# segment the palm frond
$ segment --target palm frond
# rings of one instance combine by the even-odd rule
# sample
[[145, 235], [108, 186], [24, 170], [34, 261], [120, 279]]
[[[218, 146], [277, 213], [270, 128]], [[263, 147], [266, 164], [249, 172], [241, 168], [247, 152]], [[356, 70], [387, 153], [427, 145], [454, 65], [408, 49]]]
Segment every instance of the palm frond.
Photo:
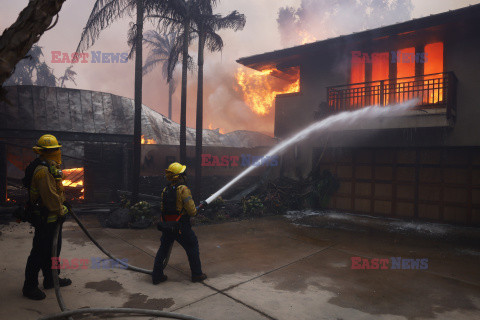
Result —
[[105, 29], [118, 18], [122, 17], [126, 10], [133, 5], [134, 0], [97, 0], [84, 28], [76, 52], [82, 52], [92, 46], [98, 38], [101, 31]]

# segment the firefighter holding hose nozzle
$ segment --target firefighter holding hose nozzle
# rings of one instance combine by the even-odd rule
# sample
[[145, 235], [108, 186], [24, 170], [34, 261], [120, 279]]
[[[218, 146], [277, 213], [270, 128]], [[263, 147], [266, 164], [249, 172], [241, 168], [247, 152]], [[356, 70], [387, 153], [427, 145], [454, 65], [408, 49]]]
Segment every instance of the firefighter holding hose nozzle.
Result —
[[[29, 192], [29, 198], [25, 210], [26, 219], [35, 227], [32, 249], [28, 258], [25, 271], [25, 280], [23, 288], [23, 296], [33, 300], [41, 300], [46, 297], [45, 293], [38, 288], [38, 274], [41, 269], [44, 276], [43, 285], [44, 289], [50, 289], [54, 287], [52, 271], [52, 243], [57, 223], [63, 223], [69, 210], [65, 204], [64, 188], [62, 184], [63, 174], [60, 169], [61, 159], [61, 146], [53, 135], [48, 134], [41, 136], [33, 150], [39, 156], [27, 167], [23, 181]], [[71, 284], [71, 279], [64, 278], [59, 280], [60, 286], [67, 286]], [[60, 253], [61, 243], [61, 228], [58, 243], [57, 258]]]
[[162, 231], [161, 244], [155, 258], [152, 276], [152, 280], [153, 284], [158, 284], [167, 280], [167, 276], [163, 273], [164, 262], [168, 255], [175, 240], [183, 247], [187, 254], [191, 272], [191, 278], [192, 282], [199, 282], [204, 280], [208, 277], [202, 271], [197, 237], [191, 227], [190, 218], [196, 215], [197, 211], [190, 189], [186, 185], [186, 166], [173, 162], [166, 170], [166, 177], [168, 184], [163, 190], [161, 197], [161, 221], [158, 225], [158, 229]]

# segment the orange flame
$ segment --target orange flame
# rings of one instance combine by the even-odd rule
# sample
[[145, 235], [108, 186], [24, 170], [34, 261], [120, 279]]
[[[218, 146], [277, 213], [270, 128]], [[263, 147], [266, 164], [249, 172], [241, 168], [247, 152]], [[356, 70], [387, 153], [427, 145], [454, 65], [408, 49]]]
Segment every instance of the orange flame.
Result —
[[[72, 168], [70, 169], [66, 169], [62, 170], [62, 171], [64, 175], [67, 179], [62, 180], [62, 185], [66, 187], [70, 187], [74, 188], [78, 186], [83, 186], [84, 184], [83, 178], [84, 172], [84, 168]], [[75, 177], [73, 176], [78, 176], [82, 178], [82, 180], [77, 180], [73, 179]], [[71, 175], [73, 180], [69, 179], [68, 179]]]
[[142, 135], [141, 138], [141, 144], [157, 144], [157, 142], [153, 139], [145, 139], [144, 135]]
[[304, 30], [300, 30], [299, 29], [298, 34], [301, 38], [301, 45], [313, 42], [315, 42], [317, 39], [312, 35], [306, 31]]
[[215, 129], [214, 128], [212, 124], [213, 123], [209, 123], [208, 128], [210, 130], [219, 130], [217, 131], [221, 134], [225, 134], [225, 130], [223, 128], [219, 128]]
[[278, 82], [276, 78], [267, 76], [276, 70], [275, 69], [271, 69], [260, 71], [239, 68], [235, 75], [236, 80], [243, 95], [244, 100], [248, 107], [254, 112], [260, 115], [265, 115], [269, 113], [273, 107], [276, 95], [281, 94], [300, 92], [300, 79], [299, 79], [292, 83], [285, 82], [278, 89]]
[[[62, 184], [64, 187], [71, 188], [82, 188], [80, 191], [81, 195], [76, 198], [78, 200], [83, 200], [84, 198], [84, 193], [85, 189], [83, 188], [84, 184], [84, 179], [83, 181], [84, 173], [84, 168], [72, 168], [70, 169], [66, 169], [62, 170], [62, 171], [64, 175], [65, 179], [62, 180]], [[76, 199], [71, 199], [74, 200]]]

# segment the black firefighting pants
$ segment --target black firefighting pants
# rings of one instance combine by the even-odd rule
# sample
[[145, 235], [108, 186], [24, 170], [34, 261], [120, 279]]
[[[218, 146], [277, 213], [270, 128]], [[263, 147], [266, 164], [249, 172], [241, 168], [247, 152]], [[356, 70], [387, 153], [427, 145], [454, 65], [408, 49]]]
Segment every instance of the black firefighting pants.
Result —
[[[35, 227], [32, 249], [28, 258], [25, 271], [25, 276], [24, 289], [30, 289], [38, 287], [38, 275], [40, 270], [42, 270], [44, 281], [43, 283], [49, 285], [53, 284], [52, 268], [52, 247], [55, 230], [57, 223], [53, 222], [54, 223], [44, 223]], [[57, 258], [59, 255], [61, 250], [62, 236], [62, 230], [60, 229], [57, 248]]]
[[162, 234], [160, 247], [156, 255], [152, 275], [153, 280], [159, 279], [163, 274], [163, 263], [168, 253], [169, 249], [173, 244], [175, 240], [183, 247], [187, 254], [192, 276], [198, 276], [203, 274], [199, 254], [199, 246], [197, 238], [189, 223], [182, 223], [179, 233], [167, 232], [163, 232]]

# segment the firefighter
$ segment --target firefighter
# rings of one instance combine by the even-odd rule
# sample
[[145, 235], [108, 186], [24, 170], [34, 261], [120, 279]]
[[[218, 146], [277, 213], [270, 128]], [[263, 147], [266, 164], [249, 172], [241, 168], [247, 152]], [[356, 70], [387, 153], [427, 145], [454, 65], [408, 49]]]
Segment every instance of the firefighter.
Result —
[[163, 262], [166, 258], [175, 240], [185, 249], [188, 259], [191, 271], [191, 282], [199, 282], [204, 280], [208, 277], [202, 271], [197, 237], [191, 227], [190, 218], [196, 215], [197, 211], [192, 196], [190, 189], [185, 185], [186, 181], [186, 166], [174, 162], [166, 170], [167, 185], [163, 190], [161, 197], [161, 202], [162, 222], [159, 223], [159, 228], [162, 232], [161, 243], [160, 247], [156, 255], [153, 269], [152, 278], [153, 284], [158, 284], [167, 280], [167, 276], [163, 272]]
[[[52, 243], [57, 223], [63, 223], [68, 210], [65, 201], [64, 191], [62, 183], [63, 174], [60, 169], [61, 159], [61, 146], [53, 135], [46, 135], [41, 136], [33, 149], [39, 156], [27, 167], [23, 184], [29, 188], [29, 199], [27, 207], [31, 212], [31, 222], [35, 228], [32, 249], [28, 258], [25, 271], [25, 280], [23, 288], [23, 296], [33, 300], [42, 300], [47, 296], [38, 286], [38, 274], [42, 269], [44, 290], [53, 288], [52, 263]], [[71, 280], [66, 278], [59, 279], [60, 287], [71, 285]], [[61, 245], [61, 229], [58, 240], [57, 258], [60, 253]]]

